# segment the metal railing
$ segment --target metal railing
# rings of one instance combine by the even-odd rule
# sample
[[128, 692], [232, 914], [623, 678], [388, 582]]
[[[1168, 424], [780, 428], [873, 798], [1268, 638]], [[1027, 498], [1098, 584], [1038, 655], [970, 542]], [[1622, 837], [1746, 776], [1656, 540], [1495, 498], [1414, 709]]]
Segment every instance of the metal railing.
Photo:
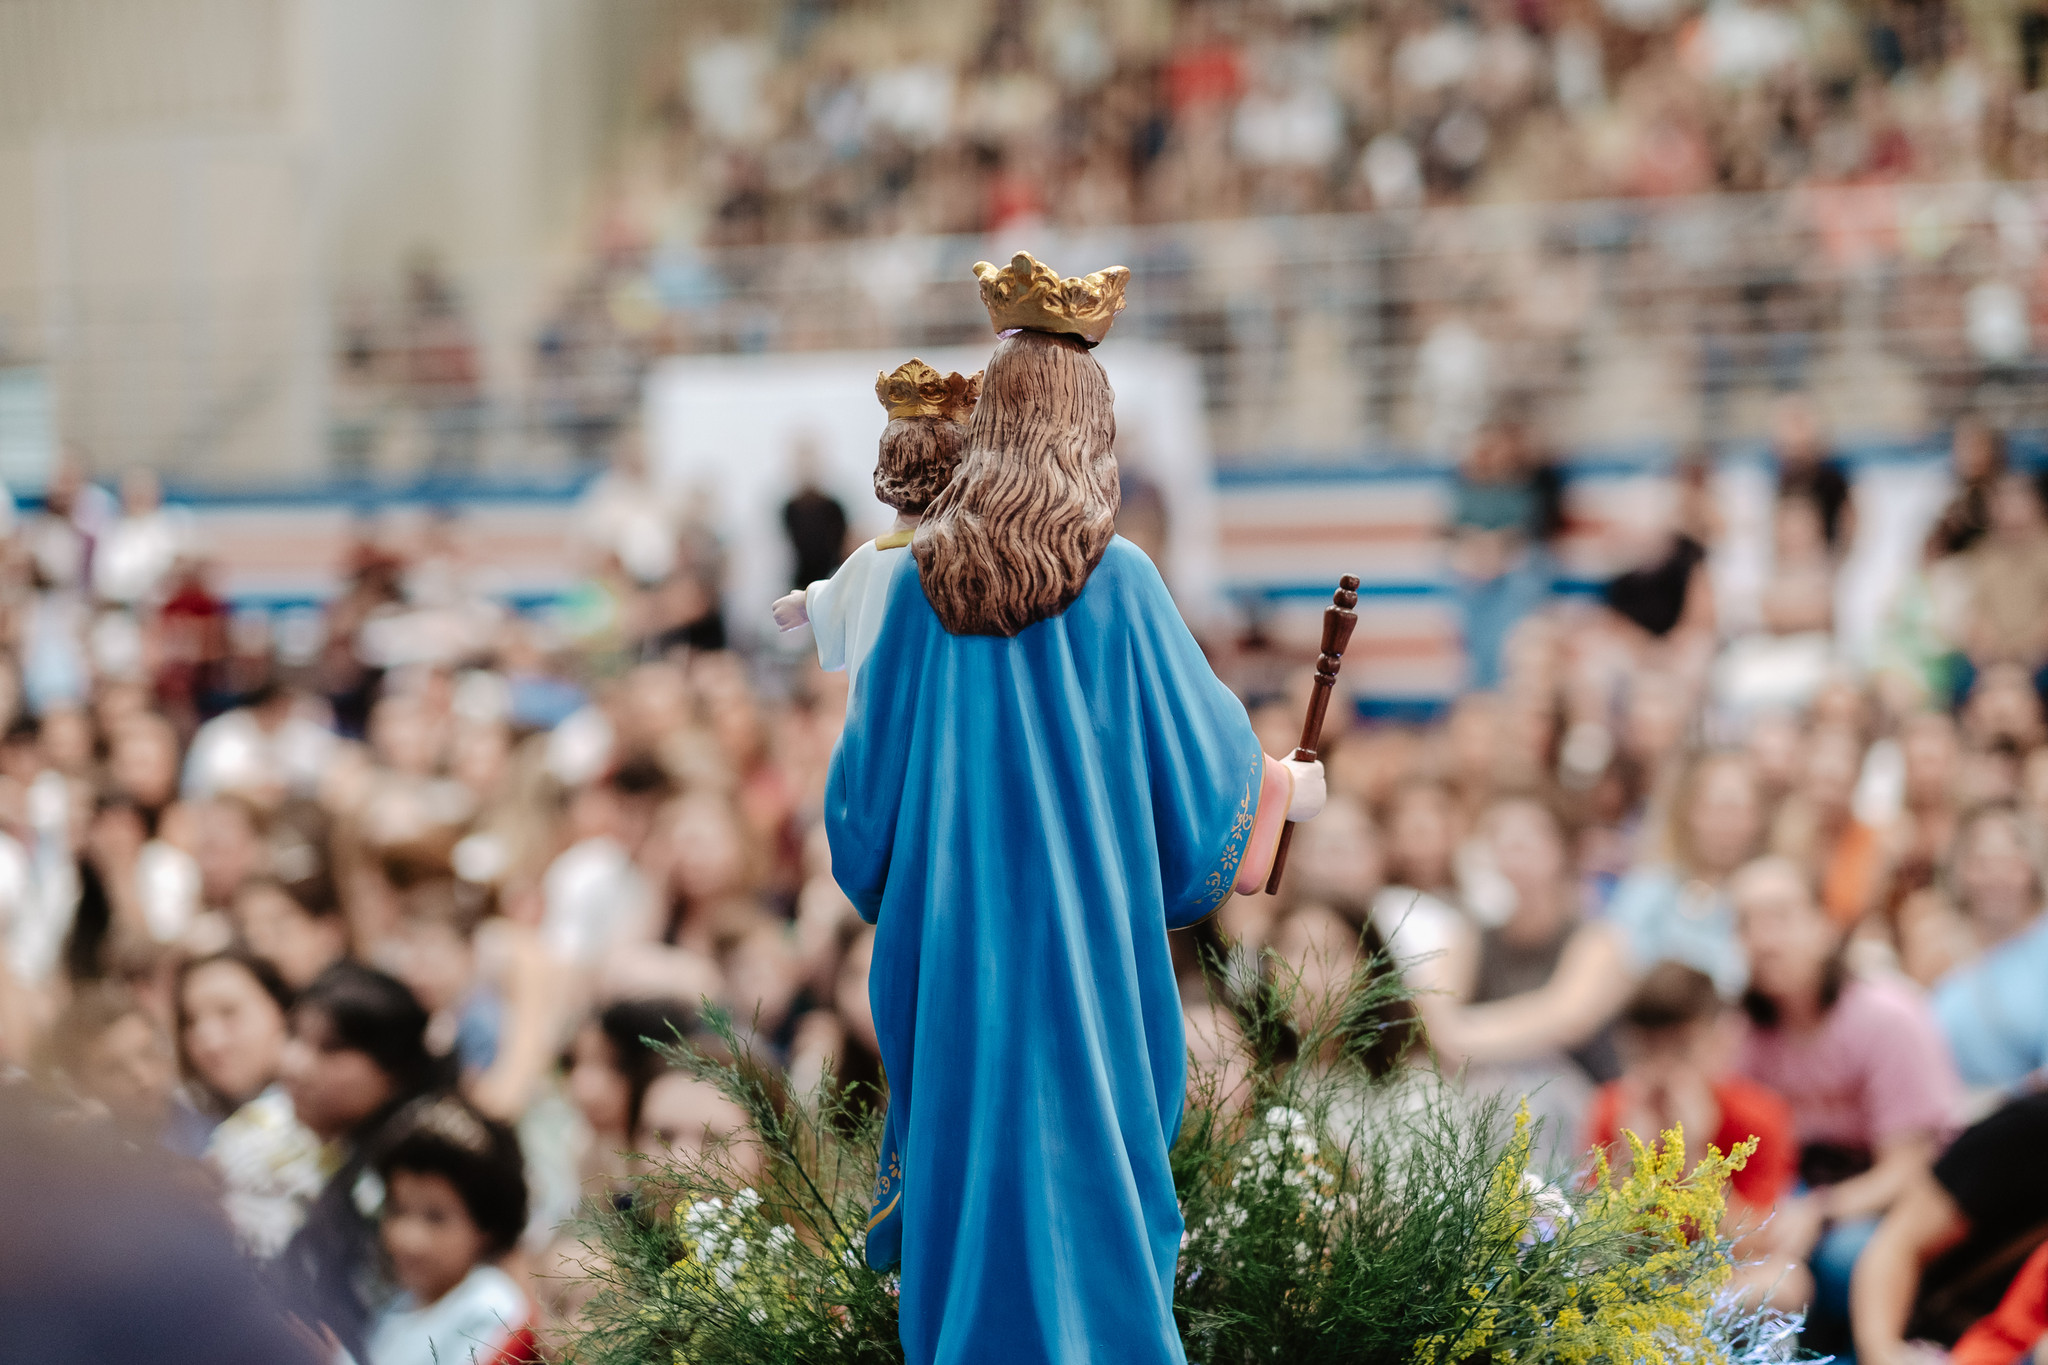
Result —
[[[31, 356], [54, 376], [67, 422], [82, 403], [151, 405], [138, 385], [180, 384], [179, 410], [208, 416], [212, 440], [288, 337], [327, 335], [333, 357], [304, 439], [326, 448], [281, 462], [301, 468], [536, 472], [598, 457], [635, 409], [644, 368], [663, 353], [927, 347], [988, 339], [970, 265], [1025, 247], [1069, 274], [1122, 262], [1133, 269], [1127, 308], [1112, 336], [1174, 342], [1200, 358], [1213, 447], [1225, 461], [1405, 461], [1442, 457], [1503, 404], [1524, 408], [1554, 444], [1579, 451], [1739, 440], [1762, 433], [1777, 395], [1805, 390], [1841, 436], [1896, 438], [1936, 428], [1972, 408], [2009, 427], [2048, 427], [2048, 389], [2035, 336], [2048, 218], [2048, 183], [1978, 183], [1801, 190], [1784, 194], [1485, 207], [962, 237], [888, 238], [724, 250], [673, 249], [586, 268], [540, 316], [483, 305], [494, 292], [532, 298], [531, 283], [452, 272], [442, 314], [426, 320], [399, 281], [350, 281], [233, 299], [236, 327], [194, 336], [180, 318], [218, 318], [173, 286], [125, 285], [54, 330], [64, 353]], [[181, 451], [186, 477], [206, 477], [208, 452]], [[123, 385], [85, 384], [118, 356]], [[480, 336], [475, 318], [513, 318]]]

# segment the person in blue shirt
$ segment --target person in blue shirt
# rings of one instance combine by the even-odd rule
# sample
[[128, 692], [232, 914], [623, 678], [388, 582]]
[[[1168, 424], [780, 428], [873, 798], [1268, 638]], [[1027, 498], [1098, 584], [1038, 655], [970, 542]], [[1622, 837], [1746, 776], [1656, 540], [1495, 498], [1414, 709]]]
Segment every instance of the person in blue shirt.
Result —
[[1673, 797], [1664, 849], [1651, 851], [1617, 886], [1605, 915], [1625, 939], [1634, 972], [1640, 975], [1660, 961], [1676, 961], [1709, 974], [1723, 998], [1737, 998], [1747, 982], [1747, 964], [1736, 936], [1733, 909], [1725, 890], [1726, 880], [1758, 851], [1763, 827], [1762, 804], [1755, 773], [1745, 755], [1732, 751], [1706, 753], [1695, 758], [1680, 780]]
[[1976, 939], [1986, 947], [1981, 955], [1950, 970], [1934, 987], [1932, 1005], [1964, 1080], [1970, 1087], [2006, 1089], [2048, 1065], [2048, 916], [2043, 915], [2044, 875], [2036, 837], [2017, 808], [2004, 804], [1982, 807], [1967, 819], [1958, 835], [1947, 875], [1948, 889]]

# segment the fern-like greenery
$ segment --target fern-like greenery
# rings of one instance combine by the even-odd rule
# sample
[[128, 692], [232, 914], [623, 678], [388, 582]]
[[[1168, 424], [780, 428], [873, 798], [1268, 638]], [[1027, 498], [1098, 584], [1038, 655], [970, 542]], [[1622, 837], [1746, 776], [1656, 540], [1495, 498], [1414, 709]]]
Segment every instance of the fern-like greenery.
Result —
[[[1797, 1322], [1746, 1308], [1723, 1294], [1733, 1267], [1728, 1244], [1717, 1236], [1727, 1177], [1748, 1154], [1712, 1153], [1688, 1172], [1680, 1133], [1637, 1147], [1627, 1176], [1614, 1178], [1602, 1163], [1578, 1177], [1548, 1183], [1531, 1170], [1527, 1116], [1463, 1098], [1425, 1069], [1373, 1074], [1414, 1023], [1396, 976], [1382, 957], [1363, 964], [1339, 1009], [1295, 1011], [1294, 990], [1271, 961], [1220, 960], [1211, 971], [1219, 997], [1231, 1001], [1244, 1043], [1237, 1068], [1195, 1073], [1173, 1163], [1187, 1229], [1177, 1274], [1175, 1312], [1194, 1365], [1503, 1365], [1508, 1361], [1590, 1365], [1703, 1362], [1737, 1365], [1791, 1359]], [[845, 1094], [828, 1078], [814, 1094], [785, 1098], [715, 1012], [709, 1025], [741, 1060], [731, 1065], [675, 1039], [666, 1045], [675, 1065], [716, 1086], [749, 1113], [753, 1134], [699, 1161], [665, 1164], [641, 1180], [629, 1205], [596, 1209], [587, 1228], [599, 1287], [570, 1355], [586, 1365], [861, 1365], [898, 1362], [896, 1276], [869, 1270], [861, 1251], [881, 1124], [870, 1095]], [[1330, 1018], [1328, 1027], [1296, 1028], [1302, 1016]]]

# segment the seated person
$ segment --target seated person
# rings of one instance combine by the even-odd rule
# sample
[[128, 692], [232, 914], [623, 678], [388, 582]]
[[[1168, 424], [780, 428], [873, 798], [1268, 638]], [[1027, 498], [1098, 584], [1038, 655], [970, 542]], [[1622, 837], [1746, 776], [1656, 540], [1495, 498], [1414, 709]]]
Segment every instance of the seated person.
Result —
[[1803, 871], [1785, 858], [1763, 858], [1744, 867], [1729, 883], [1741, 941], [1748, 957], [1751, 985], [1742, 1002], [1751, 1022], [1738, 1054], [1737, 1070], [1789, 1101], [1800, 1146], [1799, 1171], [1808, 1192], [1786, 1204], [1775, 1229], [1782, 1251], [1797, 1258], [1811, 1252], [1815, 1289], [1808, 1344], [1817, 1346], [1847, 1328], [1849, 1272], [1880, 1215], [1926, 1170], [1960, 1103], [1960, 1086], [1929, 1009], [1902, 986], [1849, 976], [1844, 963], [1844, 933], [1827, 917]]
[[1641, 973], [1662, 960], [1678, 960], [1708, 973], [1726, 999], [1739, 995], [1747, 975], [1726, 887], [1729, 877], [1756, 853], [1764, 828], [1763, 804], [1754, 765], [1740, 752], [1712, 751], [1693, 758], [1672, 795], [1662, 855], [1637, 866], [1618, 885], [1607, 907], [1607, 917], [1625, 939], [1633, 969]]
[[2015, 1365], [2024, 1360], [2041, 1358], [2043, 1341], [2048, 1339], [2048, 1244], [2043, 1244], [2028, 1257], [1995, 1310], [1969, 1328], [1957, 1342], [1949, 1357], [1953, 1365]]
[[1980, 946], [1980, 955], [1955, 967], [1937, 982], [1932, 997], [1935, 1013], [1965, 1082], [1973, 1087], [2005, 1088], [2048, 1065], [2048, 916], [2043, 916], [2043, 872], [2037, 857], [2036, 840], [2017, 808], [1991, 805], [1971, 815], [1958, 835], [1947, 878], [1970, 942]]
[[1767, 1296], [1772, 1306], [1793, 1311], [1806, 1305], [1812, 1281], [1803, 1264], [1776, 1251], [1772, 1215], [1794, 1184], [1798, 1151], [1791, 1112], [1783, 1099], [1753, 1081], [1723, 1072], [1717, 1063], [1726, 1008], [1708, 975], [1679, 963], [1665, 962], [1652, 969], [1633, 992], [1620, 1017], [1617, 1032], [1624, 1072], [1597, 1091], [1588, 1115], [1587, 1145], [1605, 1150], [1618, 1170], [1628, 1154], [1621, 1137], [1626, 1129], [1647, 1143], [1677, 1124], [1687, 1135], [1687, 1156], [1695, 1160], [1710, 1146], [1726, 1154], [1753, 1137], [1757, 1144], [1743, 1168], [1732, 1176], [1723, 1233], [1737, 1239], [1737, 1290]]
[[1621, 937], [1609, 924], [1585, 922], [1567, 842], [1556, 816], [1540, 801], [1523, 795], [1499, 800], [1483, 815], [1475, 847], [1499, 882], [1508, 917], [1497, 926], [1480, 930], [1461, 918], [1440, 957], [1402, 967], [1431, 1047], [1447, 1071], [1465, 1071], [1465, 1084], [1475, 1092], [1526, 1096], [1532, 1115], [1542, 1121], [1544, 1156], [1567, 1156], [1593, 1083], [1611, 1079], [1619, 1069], [1607, 1028], [1635, 979]]
[[[1929, 1171], [1913, 1178], [1885, 1216], [1856, 1266], [1853, 1288], [1854, 1339], [1859, 1365], [1902, 1365], [1939, 1355], [1922, 1349], [1919, 1342], [1956, 1343], [2012, 1292], [2027, 1294], [2016, 1274], [2048, 1235], [2048, 1104], [2048, 1092], [2017, 1098], [1961, 1134]], [[1994, 1346], [1984, 1338], [2002, 1330], [1996, 1323], [1973, 1342], [1972, 1350]]]
[[1556, 816], [1538, 799], [1521, 795], [1496, 802], [1480, 820], [1481, 846], [1511, 897], [1509, 916], [1498, 927], [1479, 930], [1464, 919], [1438, 959], [1406, 968], [1434, 1049], [1451, 1067], [1472, 1063], [1519, 1063], [1563, 1054], [1592, 1080], [1610, 1080], [1618, 1068], [1604, 1028], [1621, 1006], [1633, 981], [1620, 936], [1608, 925], [1583, 920], [1567, 843]]

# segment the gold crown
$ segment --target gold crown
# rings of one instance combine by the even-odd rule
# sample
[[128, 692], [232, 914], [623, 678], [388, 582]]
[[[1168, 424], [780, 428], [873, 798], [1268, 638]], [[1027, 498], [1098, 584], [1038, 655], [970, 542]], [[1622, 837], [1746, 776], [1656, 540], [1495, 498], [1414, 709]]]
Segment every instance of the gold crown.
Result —
[[1124, 289], [1131, 272], [1119, 265], [1081, 277], [1061, 278], [1052, 268], [1019, 251], [1006, 268], [979, 261], [974, 267], [983, 302], [998, 333], [1021, 329], [1077, 335], [1092, 345], [1101, 341], [1125, 304]]
[[875, 388], [876, 396], [888, 411], [889, 419], [941, 416], [953, 395], [948, 378], [920, 359], [914, 358], [889, 373], [878, 372]]
[[959, 424], [967, 424], [979, 399], [983, 372], [977, 371], [968, 377], [956, 373], [947, 375], [948, 394], [943, 409], [943, 414], [947, 419]]

